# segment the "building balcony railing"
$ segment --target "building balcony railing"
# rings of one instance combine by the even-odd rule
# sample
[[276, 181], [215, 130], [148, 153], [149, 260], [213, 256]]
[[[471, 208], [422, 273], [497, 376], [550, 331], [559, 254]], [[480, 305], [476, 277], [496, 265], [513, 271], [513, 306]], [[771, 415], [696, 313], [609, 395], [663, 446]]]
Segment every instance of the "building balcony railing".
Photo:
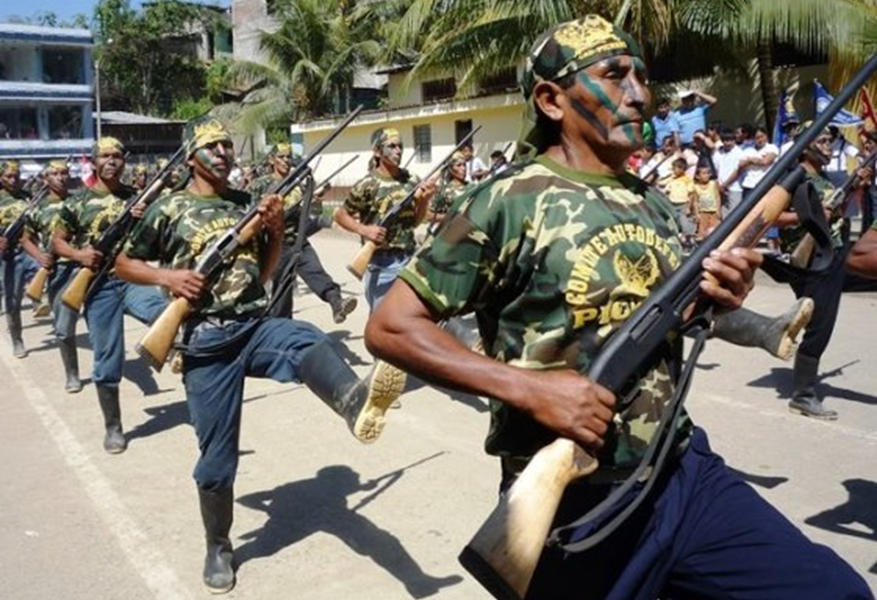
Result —
[[12, 81], [0, 81], [0, 101], [20, 100], [27, 101], [51, 101], [60, 99], [87, 102], [91, 101], [93, 97], [92, 86], [80, 84], [54, 84]]
[[68, 139], [46, 140], [35, 139], [16, 140], [0, 139], [0, 160], [7, 158], [21, 158], [46, 159], [69, 156], [78, 157], [82, 155], [90, 155], [94, 143], [94, 139]]

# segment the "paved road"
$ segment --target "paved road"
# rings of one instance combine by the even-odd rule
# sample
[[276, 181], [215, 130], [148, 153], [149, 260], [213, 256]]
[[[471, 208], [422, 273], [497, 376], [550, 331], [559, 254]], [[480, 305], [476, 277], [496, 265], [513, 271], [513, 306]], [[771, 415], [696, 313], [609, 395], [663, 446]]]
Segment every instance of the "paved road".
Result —
[[[378, 444], [364, 447], [353, 440], [340, 420], [302, 387], [249, 379], [247, 384], [233, 536], [239, 562], [238, 585], [229, 599], [299, 598], [310, 600], [413, 598], [431, 597], [452, 600], [489, 598], [455, 561], [458, 553], [493, 506], [498, 475], [495, 462], [481, 452], [488, 419], [484, 400], [413, 383]], [[3, 460], [0, 464], [0, 597], [21, 600], [61, 597], [70, 600], [207, 598], [200, 581], [203, 540], [191, 470], [197, 454], [179, 377], [169, 372], [153, 374], [137, 359], [132, 347], [145, 329], [134, 321], [127, 323], [128, 362], [122, 387], [123, 416], [130, 444], [127, 453], [113, 457], [101, 451], [102, 423], [92, 385], [77, 395], [64, 394], [59, 357], [47, 343], [48, 324], [26, 319], [25, 340], [32, 353], [26, 360], [14, 360], [6, 336], [0, 344], [0, 382], [5, 412], [0, 427]], [[787, 413], [791, 366], [759, 352], [712, 341], [701, 359], [688, 405], [695, 421], [707, 428], [715, 448], [763, 494], [812, 537], [834, 548], [877, 588], [877, 476], [873, 462], [877, 440], [876, 353], [871, 342], [877, 333], [877, 293], [846, 294], [834, 340], [824, 360], [822, 390], [841, 418], [833, 423], [819, 423]], [[358, 373], [366, 373], [371, 362], [361, 337], [366, 315], [364, 304], [341, 327], [333, 324], [328, 306], [304, 291], [297, 298], [297, 315], [329, 331]], [[362, 286], [343, 270], [356, 242], [336, 232], [323, 232], [314, 241], [328, 269], [343, 285], [345, 293], [360, 294]], [[789, 289], [764, 281], [752, 296], [752, 307], [777, 314], [793, 300]], [[91, 353], [82, 349], [83, 373], [89, 373]]]

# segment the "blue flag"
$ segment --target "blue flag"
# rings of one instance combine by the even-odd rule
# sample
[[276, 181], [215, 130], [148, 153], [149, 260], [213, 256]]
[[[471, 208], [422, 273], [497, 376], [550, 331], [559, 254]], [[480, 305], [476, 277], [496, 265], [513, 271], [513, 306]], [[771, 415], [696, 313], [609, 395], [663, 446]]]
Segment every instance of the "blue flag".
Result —
[[[814, 93], [815, 112], [818, 117], [834, 98], [818, 80], [814, 80]], [[839, 127], [850, 126], [858, 126], [863, 124], [863, 120], [855, 114], [842, 108], [831, 120], [830, 125], [834, 125]]]

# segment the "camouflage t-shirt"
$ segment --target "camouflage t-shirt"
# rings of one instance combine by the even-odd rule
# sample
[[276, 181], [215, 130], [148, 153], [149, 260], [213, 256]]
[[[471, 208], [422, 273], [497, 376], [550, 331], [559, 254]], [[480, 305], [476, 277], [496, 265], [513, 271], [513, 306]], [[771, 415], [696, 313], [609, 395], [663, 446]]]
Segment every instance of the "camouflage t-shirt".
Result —
[[469, 190], [471, 186], [465, 183], [454, 179], [439, 187], [436, 193], [431, 200], [430, 208], [431, 212], [440, 215], [448, 213], [455, 202]]
[[25, 230], [30, 238], [45, 252], [49, 252], [50, 241], [60, 217], [60, 213], [65, 201], [52, 191], [40, 201], [38, 206], [27, 215]]
[[[604, 342], [680, 264], [681, 251], [671, 203], [628, 173], [616, 178], [582, 174], [540, 157], [502, 173], [467, 196], [440, 233], [417, 253], [400, 276], [443, 318], [475, 310], [487, 354], [498, 360], [521, 368], [540, 369], [573, 368], [585, 374]], [[663, 360], [635, 386], [632, 404], [616, 416], [613, 431], [600, 458], [601, 467], [629, 467], [638, 463], [673, 392], [671, 359], [677, 358], [669, 347]], [[488, 453], [526, 459], [557, 436], [522, 412], [500, 402], [491, 401], [491, 428], [486, 444]]]
[[[832, 183], [822, 174], [805, 171], [805, 180], [821, 200], [823, 205], [827, 205], [835, 189]], [[799, 225], [780, 228], [780, 246], [783, 253], [792, 253], [806, 233], [805, 229]], [[837, 249], [843, 246], [843, 239], [842, 232], [844, 223], [842, 215], [836, 210], [829, 224], [832, 246]]]
[[[294, 245], [299, 225], [300, 213], [300, 204], [302, 200], [303, 194], [300, 186], [297, 186], [283, 198], [284, 214], [284, 236], [283, 240], [284, 244], [290, 246]], [[273, 175], [270, 174], [256, 180], [249, 186], [247, 191], [251, 194], [253, 202], [259, 202], [261, 198], [277, 180]]]
[[[402, 169], [396, 179], [387, 177], [377, 170], [373, 170], [352, 187], [344, 204], [345, 210], [352, 215], [359, 215], [361, 222], [366, 225], [377, 224], [391, 208], [402, 201], [417, 186], [419, 179]], [[388, 229], [385, 243], [380, 248], [385, 249], [393, 249], [411, 252], [415, 249], [414, 228], [417, 226], [414, 203], [410, 203], [398, 216]]]
[[63, 204], [58, 215], [57, 226], [69, 235], [68, 241], [74, 246], [81, 248], [89, 246], [97, 242], [101, 235], [124, 211], [128, 201], [135, 196], [136, 190], [128, 186], [123, 186], [116, 192], [105, 192], [90, 188], [86, 188], [78, 193]]
[[4, 189], [0, 189], [0, 235], [8, 227], [16, 221], [27, 208], [26, 195], [20, 193], [13, 195]]
[[[239, 222], [251, 205], [249, 193], [231, 189], [223, 196], [198, 196], [184, 190], [174, 194], [160, 198], [148, 208], [143, 217], [134, 227], [125, 248], [125, 252], [129, 257], [146, 261], [157, 261], [164, 267], [175, 269], [193, 269], [204, 251], [208, 249], [213, 241]], [[196, 308], [199, 315], [227, 318], [251, 314], [264, 309], [267, 304], [267, 297], [260, 279], [259, 245], [257, 240], [252, 240], [234, 254], [231, 264], [223, 270]]]

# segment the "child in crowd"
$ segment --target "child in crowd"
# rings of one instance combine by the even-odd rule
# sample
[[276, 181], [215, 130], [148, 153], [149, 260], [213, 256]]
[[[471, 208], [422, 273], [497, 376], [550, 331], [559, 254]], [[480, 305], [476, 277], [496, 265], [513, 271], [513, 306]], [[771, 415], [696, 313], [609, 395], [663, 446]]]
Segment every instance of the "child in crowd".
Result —
[[686, 172], [688, 164], [685, 158], [678, 158], [672, 161], [672, 175], [666, 183], [666, 195], [675, 207], [677, 219], [682, 237], [683, 247], [689, 248], [693, 247], [698, 217], [698, 198], [692, 178]]
[[720, 204], [720, 193], [716, 181], [712, 177], [712, 171], [709, 166], [705, 165], [697, 167], [694, 183], [694, 190], [697, 197], [697, 207], [698, 221], [697, 242], [702, 241], [712, 229], [716, 227], [720, 222], [719, 208]]

